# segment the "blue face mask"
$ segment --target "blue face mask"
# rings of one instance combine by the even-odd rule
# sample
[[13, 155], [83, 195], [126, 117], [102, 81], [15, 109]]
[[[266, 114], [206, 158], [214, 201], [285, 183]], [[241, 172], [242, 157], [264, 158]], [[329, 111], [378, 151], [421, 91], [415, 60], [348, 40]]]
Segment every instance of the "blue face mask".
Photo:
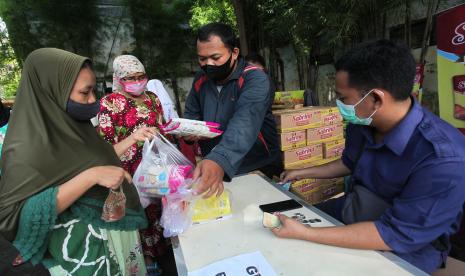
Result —
[[345, 104], [341, 101], [338, 99], [336, 100], [337, 106], [344, 120], [348, 122], [353, 124], [364, 125], [369, 126], [372, 122], [372, 116], [377, 112], [377, 108], [369, 117], [365, 118], [359, 118], [356, 114], [355, 107], [363, 101], [373, 90], [370, 91], [370, 92], [366, 94], [363, 98], [354, 105], [349, 105]]

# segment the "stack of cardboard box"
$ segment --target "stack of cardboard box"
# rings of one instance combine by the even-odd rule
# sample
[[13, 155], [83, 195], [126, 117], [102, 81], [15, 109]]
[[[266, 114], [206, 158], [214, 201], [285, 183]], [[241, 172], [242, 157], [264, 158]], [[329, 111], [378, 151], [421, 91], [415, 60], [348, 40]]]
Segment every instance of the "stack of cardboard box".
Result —
[[[275, 116], [281, 140], [281, 149], [283, 153], [284, 169], [298, 169], [321, 165], [331, 162], [340, 158], [345, 144], [342, 118], [337, 108], [333, 107], [305, 107], [296, 109], [277, 110], [273, 112]], [[291, 191], [312, 204], [315, 204], [325, 200], [343, 191], [343, 178], [337, 178], [335, 179], [306, 179], [295, 182], [291, 184]]]
[[304, 101], [304, 90], [297, 90], [295, 91], [280, 91], [275, 92], [275, 95], [273, 105], [273, 109], [287, 109], [292, 108], [297, 105], [302, 105], [303, 107]]

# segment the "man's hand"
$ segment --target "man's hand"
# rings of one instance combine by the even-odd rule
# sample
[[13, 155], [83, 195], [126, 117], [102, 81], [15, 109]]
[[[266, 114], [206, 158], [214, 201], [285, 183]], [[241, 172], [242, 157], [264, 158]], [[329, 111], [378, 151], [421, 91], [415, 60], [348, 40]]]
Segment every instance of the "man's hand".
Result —
[[385, 243], [377, 229], [375, 223], [371, 221], [367, 221], [343, 226], [321, 227], [317, 227], [313, 228], [302, 224], [284, 215], [279, 214], [278, 217], [282, 223], [281, 227], [270, 230], [277, 236], [283, 238], [298, 239], [328, 245], [347, 248], [370, 250], [378, 250], [391, 251], [392, 249]]
[[311, 231], [311, 228], [302, 224], [299, 222], [284, 215], [280, 214], [277, 215], [280, 220], [282, 225], [281, 226], [277, 228], [273, 228], [271, 231], [277, 236], [283, 238], [297, 239], [306, 240], [306, 238], [308, 231]]
[[299, 169], [297, 170], [287, 170], [282, 173], [280, 177], [282, 183], [286, 183], [286, 182], [299, 180], [305, 178], [306, 170], [304, 169]]
[[198, 184], [195, 188], [195, 194], [202, 194], [205, 192], [204, 198], [208, 198], [216, 193], [217, 196], [221, 195], [224, 189], [223, 185], [224, 169], [215, 162], [211, 160], [205, 159], [197, 166], [194, 172], [193, 178], [194, 182], [201, 177]]

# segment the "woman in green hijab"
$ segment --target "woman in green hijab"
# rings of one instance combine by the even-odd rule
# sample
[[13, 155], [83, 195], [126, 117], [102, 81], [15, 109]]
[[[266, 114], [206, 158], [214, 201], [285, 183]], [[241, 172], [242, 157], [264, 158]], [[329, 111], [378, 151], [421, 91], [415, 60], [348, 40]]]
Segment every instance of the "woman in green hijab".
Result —
[[[20, 253], [13, 262], [14, 267], [30, 260], [33, 264], [42, 263], [48, 267], [52, 275], [117, 275], [146, 275], [137, 229], [146, 227], [146, 219], [135, 188], [130, 182], [130, 176], [121, 167], [120, 161], [112, 147], [97, 135], [89, 119], [97, 114], [99, 107], [94, 95], [95, 77], [88, 59], [59, 49], [44, 48], [33, 51], [25, 61], [14, 110], [9, 122], [10, 126], [3, 145], [0, 187], [0, 234], [14, 245]], [[119, 216], [110, 222], [101, 218], [107, 196], [120, 187], [126, 197], [124, 217]]]

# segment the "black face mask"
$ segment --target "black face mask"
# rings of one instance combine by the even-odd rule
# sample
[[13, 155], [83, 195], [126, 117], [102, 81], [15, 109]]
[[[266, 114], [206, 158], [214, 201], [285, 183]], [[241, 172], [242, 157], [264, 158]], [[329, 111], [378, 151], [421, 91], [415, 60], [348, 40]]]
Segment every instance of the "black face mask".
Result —
[[230, 57], [224, 64], [218, 66], [212, 65], [205, 65], [201, 66], [201, 68], [206, 74], [208, 78], [213, 80], [216, 81], [221, 81], [226, 79], [230, 74], [234, 67], [234, 63], [232, 67], [230, 67], [231, 60], [232, 58], [232, 53]]
[[69, 99], [67, 105], [67, 112], [70, 116], [76, 120], [81, 121], [89, 121], [89, 120], [97, 115], [100, 109], [100, 102], [98, 101], [94, 102], [96, 103], [88, 104], [82, 104]]

